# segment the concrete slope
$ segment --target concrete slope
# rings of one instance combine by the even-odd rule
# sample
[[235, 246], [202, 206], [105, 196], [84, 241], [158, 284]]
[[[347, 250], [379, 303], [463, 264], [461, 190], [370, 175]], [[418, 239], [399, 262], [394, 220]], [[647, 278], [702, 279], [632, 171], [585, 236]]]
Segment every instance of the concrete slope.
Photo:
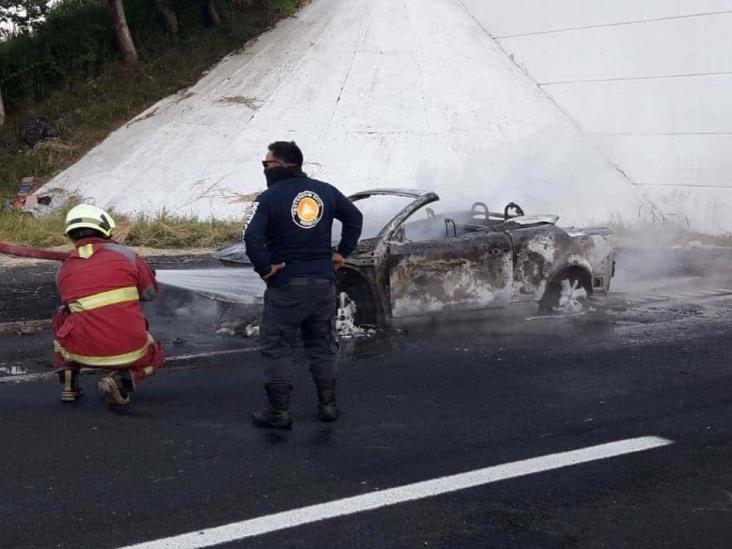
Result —
[[294, 140], [305, 150], [308, 173], [338, 185], [345, 193], [375, 186], [423, 187], [437, 190], [450, 205], [469, 207], [476, 199], [485, 201], [494, 209], [516, 200], [528, 211], [559, 213], [565, 224], [603, 222], [634, 217], [641, 200], [636, 188], [597, 151], [534, 82], [516, 66], [462, 2], [455, 0], [315, 0], [296, 17], [285, 21], [240, 52], [227, 57], [190, 89], [161, 101], [117, 131], [76, 164], [51, 181], [48, 187], [61, 187], [121, 211], [153, 213], [165, 209], [177, 214], [223, 217], [238, 217], [251, 195], [264, 187], [260, 161], [269, 142], [279, 139]]
[[732, 0], [612, 0], [564, 0], [552, 3], [529, 0], [462, 0], [474, 15], [552, 99], [560, 105], [666, 216], [688, 220], [692, 228], [704, 231], [732, 231], [732, 159], [728, 153], [732, 144], [732, 55], [732, 33]]

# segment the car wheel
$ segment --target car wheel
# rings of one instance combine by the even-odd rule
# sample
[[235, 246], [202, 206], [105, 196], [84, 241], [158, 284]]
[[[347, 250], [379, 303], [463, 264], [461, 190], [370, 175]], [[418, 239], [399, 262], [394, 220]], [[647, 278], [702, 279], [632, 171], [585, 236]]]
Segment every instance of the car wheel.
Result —
[[336, 319], [336, 331], [340, 339], [347, 339], [365, 337], [372, 335], [375, 331], [373, 327], [363, 324], [362, 321], [363, 316], [360, 312], [358, 304], [344, 290], [338, 294], [338, 309]]
[[[362, 275], [350, 269], [345, 268], [339, 270], [337, 274], [337, 292], [339, 297], [344, 292], [347, 297], [355, 306], [356, 324], [374, 326], [378, 324], [377, 304], [367, 281]], [[337, 305], [341, 306], [340, 297]]]
[[540, 311], [544, 313], [565, 314], [574, 314], [587, 311], [590, 307], [589, 297], [590, 293], [587, 283], [581, 275], [574, 273], [568, 273], [555, 279], [547, 290], [544, 297], [540, 303]]

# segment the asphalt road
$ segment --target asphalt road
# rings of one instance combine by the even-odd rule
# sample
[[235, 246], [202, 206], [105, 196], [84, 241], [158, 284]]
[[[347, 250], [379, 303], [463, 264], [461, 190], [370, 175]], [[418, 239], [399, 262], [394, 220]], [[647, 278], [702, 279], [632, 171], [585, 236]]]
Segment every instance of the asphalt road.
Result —
[[[295, 426], [291, 432], [259, 431], [249, 424], [249, 412], [263, 402], [260, 359], [255, 351], [182, 362], [145, 382], [128, 411], [110, 412], [95, 391], [96, 374], [81, 378], [88, 395], [77, 405], [61, 405], [56, 384], [50, 380], [0, 384], [0, 547], [122, 547], [479, 469], [638, 437], [655, 436], [674, 441], [671, 445], [504, 480], [272, 532], [229, 543], [230, 547], [710, 547], [729, 547], [732, 529], [732, 300], [721, 280], [690, 282], [682, 272], [678, 280], [615, 294], [603, 309], [578, 317], [536, 318], [521, 310], [480, 321], [416, 325], [404, 333], [386, 333], [367, 341], [343, 343], [340, 397], [344, 414], [338, 423], [324, 426], [315, 419], [315, 396], [305, 368], [298, 369], [293, 404]], [[33, 336], [5, 336], [0, 353], [3, 359], [22, 341], [32, 357], [48, 337], [42, 332]]]

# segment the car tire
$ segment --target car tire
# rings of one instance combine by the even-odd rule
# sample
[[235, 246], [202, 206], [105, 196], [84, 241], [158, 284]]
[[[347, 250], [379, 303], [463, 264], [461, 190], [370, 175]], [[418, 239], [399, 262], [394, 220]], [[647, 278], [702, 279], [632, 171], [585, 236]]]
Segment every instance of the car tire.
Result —
[[547, 314], [575, 314], [584, 312], [590, 309], [589, 297], [591, 294], [591, 289], [586, 275], [583, 271], [579, 272], [575, 270], [563, 274], [555, 278], [548, 287], [540, 303], [539, 308], [540, 312]]
[[378, 320], [377, 307], [367, 283], [357, 275], [347, 272], [340, 273], [337, 288], [338, 297], [339, 317], [341, 316], [341, 309], [343, 305], [341, 295], [345, 293], [348, 301], [353, 303], [355, 307], [354, 321], [356, 326], [368, 327], [372, 328], [378, 326]]

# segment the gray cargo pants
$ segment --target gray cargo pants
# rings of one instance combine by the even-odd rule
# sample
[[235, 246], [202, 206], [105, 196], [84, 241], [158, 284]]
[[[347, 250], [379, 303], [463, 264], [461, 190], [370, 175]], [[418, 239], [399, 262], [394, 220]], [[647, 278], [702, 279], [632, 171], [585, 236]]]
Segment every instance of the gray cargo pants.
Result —
[[261, 326], [260, 342], [263, 348], [262, 352], [265, 362], [265, 383], [291, 383], [292, 375], [292, 366], [297, 360], [298, 333], [302, 332], [302, 339], [309, 362], [311, 375], [315, 379], [335, 379], [337, 375], [337, 364], [336, 359], [337, 347], [335, 326], [337, 310], [336, 285], [334, 280], [302, 277], [293, 279], [281, 287], [270, 287], [265, 291], [263, 320]]

